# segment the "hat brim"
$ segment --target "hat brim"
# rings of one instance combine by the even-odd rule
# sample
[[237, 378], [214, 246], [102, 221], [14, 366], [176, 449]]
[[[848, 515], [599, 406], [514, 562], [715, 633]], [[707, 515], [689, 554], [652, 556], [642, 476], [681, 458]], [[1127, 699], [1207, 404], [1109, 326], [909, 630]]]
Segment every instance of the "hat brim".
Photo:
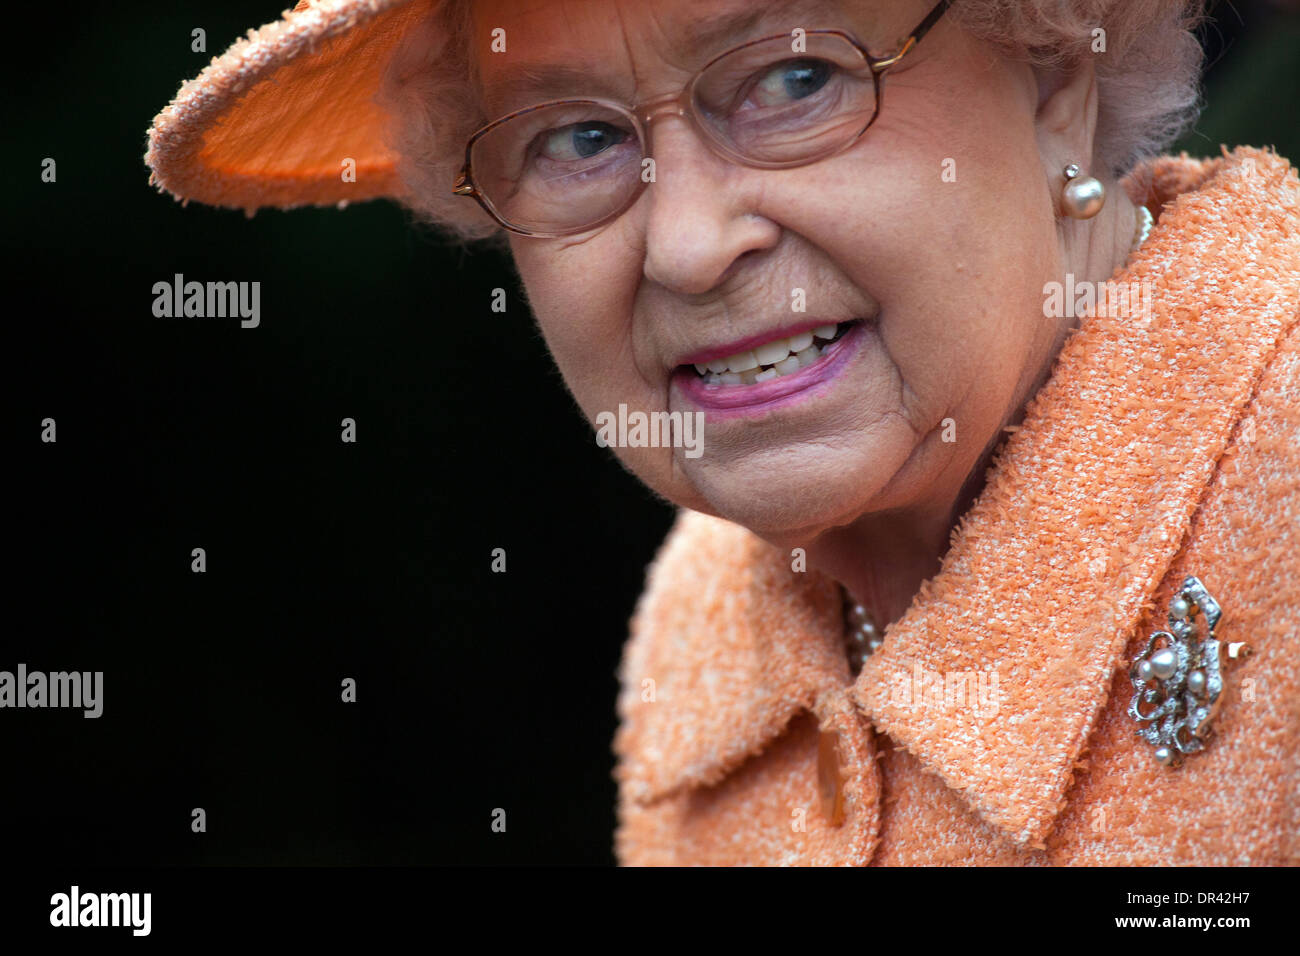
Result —
[[[149, 132], [145, 161], [152, 171], [150, 182], [181, 200], [245, 210], [250, 215], [259, 208], [328, 205], [402, 195], [394, 157], [383, 142], [384, 113], [374, 100], [394, 48], [414, 22], [430, 14], [438, 0], [303, 0], [280, 20], [251, 31], [180, 89], [170, 105], [156, 116]], [[345, 175], [350, 160], [355, 176]]]

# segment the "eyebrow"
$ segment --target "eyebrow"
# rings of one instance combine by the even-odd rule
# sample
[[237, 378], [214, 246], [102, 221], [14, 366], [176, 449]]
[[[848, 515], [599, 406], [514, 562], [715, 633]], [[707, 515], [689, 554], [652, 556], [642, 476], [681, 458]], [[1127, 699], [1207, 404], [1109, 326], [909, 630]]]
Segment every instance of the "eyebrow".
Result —
[[[828, 15], [830, 8], [838, 12], [835, 4], [829, 4], [821, 0], [795, 0], [797, 1], [758, 6], [751, 2], [743, 8], [702, 17], [686, 25], [687, 32], [683, 47], [702, 64], [725, 48], [757, 38], [760, 26], [771, 25], [761, 31], [761, 35], [779, 35], [797, 28], [818, 29], [827, 25], [819, 21]], [[786, 24], [786, 31], [778, 31], [775, 24], [782, 21]]]
[[697, 57], [707, 51], [719, 52], [724, 44], [745, 42], [755, 30], [758, 24], [774, 19], [770, 9], [750, 7], [749, 9], [730, 13], [714, 14], [691, 23], [684, 47]]
[[[568, 97], [602, 96], [617, 99], [621, 96], [605, 78], [601, 77], [594, 63], [524, 63], [503, 66], [484, 87], [485, 102], [494, 116], [544, 100]], [[821, 23], [812, 24], [809, 18], [821, 14], [827, 4], [805, 0], [798, 3], [746, 8], [710, 15], [685, 24], [681, 48], [686, 55], [701, 66], [728, 47], [738, 45], [755, 38], [760, 26], [781, 20], [810, 29], [821, 28]], [[777, 35], [773, 26], [762, 35]]]
[[570, 64], [512, 64], [501, 68], [484, 87], [485, 102], [494, 114], [505, 110], [525, 107], [539, 101], [572, 96], [604, 95], [616, 98], [615, 92], [604, 83], [592, 67]]

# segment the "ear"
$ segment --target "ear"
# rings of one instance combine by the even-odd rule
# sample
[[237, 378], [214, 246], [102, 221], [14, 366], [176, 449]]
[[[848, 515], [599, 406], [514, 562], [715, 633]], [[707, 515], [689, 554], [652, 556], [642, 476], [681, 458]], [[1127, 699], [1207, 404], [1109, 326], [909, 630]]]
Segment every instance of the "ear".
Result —
[[1039, 104], [1035, 119], [1039, 151], [1050, 183], [1060, 179], [1062, 168], [1071, 163], [1078, 163], [1083, 174], [1106, 180], [1105, 171], [1096, 169], [1094, 149], [1098, 107], [1097, 85], [1093, 61], [1089, 58], [1082, 58], [1067, 69], [1041, 68], [1035, 70], [1039, 88]]

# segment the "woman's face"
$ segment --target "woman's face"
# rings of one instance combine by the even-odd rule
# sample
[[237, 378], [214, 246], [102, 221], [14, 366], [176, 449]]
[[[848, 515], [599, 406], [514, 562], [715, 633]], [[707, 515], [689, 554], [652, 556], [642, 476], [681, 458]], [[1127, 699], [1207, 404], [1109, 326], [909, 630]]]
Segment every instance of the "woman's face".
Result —
[[[735, 166], [712, 152], [682, 116], [659, 118], [650, 132], [656, 177], [625, 215], [588, 234], [556, 240], [511, 236], [513, 253], [536, 318], [568, 386], [594, 429], [601, 412], [704, 412], [702, 450], [695, 458], [683, 448], [616, 448], [620, 460], [650, 487], [677, 504], [733, 520], [777, 543], [801, 543], [864, 514], [947, 504], [1010, 416], [1029, 395], [1060, 331], [1043, 313], [1043, 284], [1062, 274], [1047, 162], [1041, 157], [1035, 119], [1039, 93], [1033, 73], [966, 35], [947, 15], [885, 78], [879, 116], [865, 135], [846, 151], [811, 165], [776, 171]], [[578, 68], [592, 85], [566, 91], [638, 103], [676, 93], [712, 56], [747, 40], [801, 29], [844, 29], [879, 56], [887, 54], [930, 10], [931, 2], [768, 3], [761, 0], [543, 0], [533, 3], [492, 0], [476, 5], [476, 37], [504, 27], [508, 52], [479, 54], [486, 107], [492, 117], [539, 99], [506, 92], [502, 78], [521, 69]], [[710, 383], [695, 370], [694, 361], [728, 358], [780, 340], [805, 350], [797, 373]], [[822, 355], [807, 351], [808, 330], [829, 325], [846, 334]], [[707, 50], [691, 46], [721, 18], [735, 16], [738, 26]]]

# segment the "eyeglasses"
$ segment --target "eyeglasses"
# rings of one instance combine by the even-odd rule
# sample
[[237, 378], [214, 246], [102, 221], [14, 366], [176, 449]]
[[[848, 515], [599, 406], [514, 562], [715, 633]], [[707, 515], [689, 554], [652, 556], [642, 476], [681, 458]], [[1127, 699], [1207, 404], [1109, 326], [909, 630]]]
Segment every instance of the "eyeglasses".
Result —
[[527, 237], [554, 238], [586, 232], [617, 218], [631, 206], [654, 176], [648, 145], [648, 126], [661, 114], [688, 116], [713, 151], [736, 164], [763, 169], [781, 169], [811, 164], [849, 148], [878, 116], [882, 76], [911, 50], [945, 13], [952, 0], [941, 0], [891, 57], [875, 58], [851, 35], [837, 30], [796, 31], [752, 41], [722, 53], [703, 67], [678, 95], [628, 107], [605, 99], [557, 99], [512, 112], [478, 129], [467, 141], [465, 163], [453, 187], [453, 194], [474, 198], [503, 228]]

